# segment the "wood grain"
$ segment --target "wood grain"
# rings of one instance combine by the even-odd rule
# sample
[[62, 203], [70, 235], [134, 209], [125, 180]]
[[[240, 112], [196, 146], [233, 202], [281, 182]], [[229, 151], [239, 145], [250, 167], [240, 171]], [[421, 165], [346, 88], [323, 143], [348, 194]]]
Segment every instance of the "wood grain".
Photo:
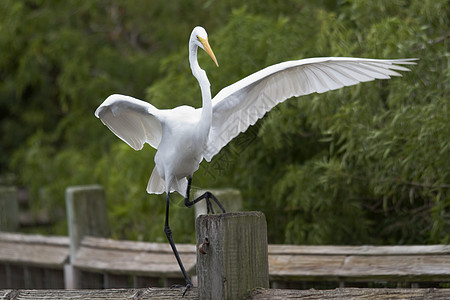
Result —
[[182, 297], [183, 289], [181, 288], [147, 288], [143, 289], [111, 289], [97, 290], [93, 289], [75, 290], [0, 290], [0, 299], [9, 300], [30, 300], [53, 299], [95, 299], [100, 300], [109, 299], [113, 300], [120, 299], [135, 299], [133, 300], [146, 299], [166, 300], [175, 299], [198, 299], [198, 293], [196, 288], [189, 290], [184, 297]]
[[[393, 300], [408, 299], [439, 300], [450, 299], [450, 289], [372, 289], [342, 288], [344, 289], [324, 290], [293, 290], [271, 289], [256, 289], [252, 291], [243, 299], [250, 300], [274, 300], [297, 299], [315, 300], [320, 299], [388, 299]], [[96, 299], [100, 300], [107, 299], [134, 299], [138, 300], [153, 299], [159, 300], [174, 299], [199, 299], [197, 287], [192, 289], [182, 298], [182, 288], [149, 288], [147, 289], [118, 289], [96, 290], [0, 290], [0, 298], [5, 300], [58, 299]]]
[[412, 255], [416, 254], [421, 255], [437, 255], [446, 254], [450, 255], [450, 245], [419, 245], [397, 246], [373, 246], [369, 245], [357, 246], [313, 246], [283, 245], [271, 244], [268, 247], [270, 255], [280, 254], [289, 255], [390, 255], [388, 256], [397, 255]]
[[369, 246], [354, 247], [350, 246], [293, 246], [269, 245], [269, 272], [272, 280], [310, 280], [333, 281], [366, 281], [383, 280], [400, 281], [404, 280], [415, 281], [450, 281], [450, 247], [446, 245], [418, 246], [383, 246], [379, 247]]
[[[174, 256], [168, 244], [146, 243], [137, 243], [126, 241], [115, 241], [107, 239], [93, 238], [90, 237], [83, 240], [73, 262], [74, 266], [81, 270], [96, 272], [104, 272], [116, 274], [129, 274], [141, 276], [181, 278], [182, 276]], [[195, 245], [181, 245], [180, 256], [188, 273], [193, 274], [195, 271], [196, 260]]]
[[344, 299], [348, 300], [359, 299], [387, 299], [391, 300], [404, 299], [430, 300], [434, 299], [439, 300], [450, 299], [450, 289], [369, 289], [347, 288], [341, 288], [343, 289], [325, 290], [299, 290], [277, 289], [257, 289], [251, 292], [249, 296], [245, 299], [250, 300], [280, 300], [291, 299], [316, 300], [321, 299], [325, 300], [330, 299]]
[[66, 237], [48, 237], [37, 235], [11, 234], [10, 233], [0, 233], [0, 262], [5, 262], [15, 264], [26, 264], [32, 266], [36, 266], [62, 269], [65, 262], [67, 262], [69, 255], [69, 239]]
[[[379, 280], [390, 281], [408, 281], [412, 282], [435, 281], [450, 282], [450, 245], [410, 246], [307, 246], [285, 245], [268, 245], [270, 281], [359, 281], [367, 282]], [[103, 238], [85, 237], [82, 241], [74, 262], [75, 266], [83, 270], [100, 273], [123, 274], [164, 278], [180, 278], [181, 274], [171, 249], [167, 243], [155, 243], [120, 241]], [[0, 232], [0, 263], [56, 269], [62, 270], [64, 264], [68, 261], [69, 251], [69, 238], [65, 237], [18, 234]], [[191, 244], [176, 244], [187, 270], [191, 274], [195, 273], [196, 246]]]
[[242, 212], [240, 213], [229, 213], [218, 215], [200, 215], [196, 221], [196, 232], [198, 244], [203, 243], [206, 236], [210, 243], [205, 248], [205, 253], [197, 253], [197, 270], [200, 299], [240, 299], [246, 294], [248, 290], [257, 287], [269, 287], [266, 219], [261, 212]]

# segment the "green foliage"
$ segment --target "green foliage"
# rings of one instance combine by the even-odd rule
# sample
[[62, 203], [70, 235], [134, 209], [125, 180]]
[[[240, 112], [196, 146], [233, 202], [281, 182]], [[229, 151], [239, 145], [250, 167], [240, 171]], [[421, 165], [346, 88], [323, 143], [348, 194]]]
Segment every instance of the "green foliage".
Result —
[[[402, 78], [368, 83], [323, 94], [292, 99], [278, 106], [254, 126], [234, 140], [209, 163], [204, 162], [194, 177], [193, 189], [212, 187], [237, 187], [244, 193], [246, 209], [261, 210], [267, 215], [270, 242], [305, 244], [381, 244], [450, 243], [450, 163], [449, 80], [450, 76], [449, 5], [445, 0], [309, 1], [252, 1], [243, 6], [240, 1], [87, 1], [29, 1], [5, 0], [0, 3], [0, 45], [2, 52], [0, 59], [0, 173], [14, 172], [18, 182], [31, 188], [35, 208], [46, 207], [57, 215], [64, 210], [64, 189], [72, 185], [98, 183], [105, 187], [114, 237], [163, 242], [164, 196], [146, 195], [145, 188], [153, 167], [154, 149], [148, 146], [138, 153], [118, 139], [93, 116], [94, 109], [110, 94], [119, 93], [145, 99], [161, 109], [186, 104], [198, 107], [201, 103], [198, 85], [190, 72], [187, 56], [187, 39], [194, 25], [203, 25], [209, 32], [211, 44], [220, 64], [218, 69], [204, 53], [199, 54], [200, 65], [207, 71], [214, 95], [222, 88], [264, 67], [281, 61], [319, 56], [347, 56], [385, 58], [419, 57], [420, 61]], [[181, 196], [172, 195], [171, 222], [176, 242], [193, 242], [193, 212], [183, 207]], [[58, 233], [66, 231], [62, 222], [52, 230]]]

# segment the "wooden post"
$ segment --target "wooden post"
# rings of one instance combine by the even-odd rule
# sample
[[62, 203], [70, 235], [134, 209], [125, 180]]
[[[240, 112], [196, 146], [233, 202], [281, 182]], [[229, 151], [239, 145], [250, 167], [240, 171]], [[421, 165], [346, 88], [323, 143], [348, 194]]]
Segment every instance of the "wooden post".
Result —
[[91, 185], [89, 186], [82, 186], [70, 187], [66, 189], [66, 205], [70, 243], [70, 265], [66, 265], [64, 269], [66, 277], [65, 288], [79, 288], [79, 273], [74, 269], [73, 264], [75, 260], [75, 256], [82, 240], [85, 236], [104, 237], [108, 237], [110, 233], [107, 216], [106, 202], [103, 189], [100, 185]]
[[[239, 190], [230, 188], [225, 189], [217, 189], [209, 190], [214, 196], [216, 196], [221, 203], [224, 207], [227, 212], [237, 212], [242, 211], [243, 207], [241, 194]], [[206, 201], [200, 201], [194, 205], [195, 209], [195, 219], [200, 215], [207, 215], [207, 210]], [[204, 194], [207, 190], [199, 190], [195, 192], [194, 197], [196, 198]], [[215, 204], [212, 200], [216, 213], [221, 213], [221, 210]]]
[[[238, 213], [229, 213], [218, 215], [201, 215], [196, 219], [197, 257], [197, 273], [200, 299], [241, 299], [252, 289], [258, 287], [269, 288], [267, 229], [265, 217], [261, 212], [240, 212]], [[207, 237], [209, 246], [205, 241]]]
[[0, 187], [0, 231], [10, 231], [12, 232], [17, 231], [19, 223], [19, 216], [18, 193], [16, 187]]

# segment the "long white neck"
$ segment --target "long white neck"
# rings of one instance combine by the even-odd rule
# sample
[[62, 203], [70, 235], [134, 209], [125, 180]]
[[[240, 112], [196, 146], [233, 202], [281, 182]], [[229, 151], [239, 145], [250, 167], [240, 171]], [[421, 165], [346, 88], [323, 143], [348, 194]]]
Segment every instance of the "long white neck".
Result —
[[205, 71], [201, 69], [198, 63], [197, 58], [197, 54], [198, 46], [192, 41], [190, 41], [189, 46], [189, 60], [192, 72], [194, 76], [197, 80], [199, 84], [201, 90], [202, 98], [202, 110], [201, 117], [198, 124], [199, 133], [203, 135], [206, 139], [208, 136], [212, 121], [212, 107], [210, 85], [208, 78]]

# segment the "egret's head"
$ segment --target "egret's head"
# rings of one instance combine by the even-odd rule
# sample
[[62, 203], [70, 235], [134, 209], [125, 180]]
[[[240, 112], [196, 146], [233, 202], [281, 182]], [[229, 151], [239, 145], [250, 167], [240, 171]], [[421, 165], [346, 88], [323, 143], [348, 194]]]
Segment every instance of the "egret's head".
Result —
[[197, 25], [192, 32], [191, 36], [191, 40], [199, 47], [208, 53], [209, 57], [210, 56], [217, 66], [219, 66], [216, 58], [209, 44], [208, 40], [208, 36], [206, 30], [202, 27], [198, 26]]

